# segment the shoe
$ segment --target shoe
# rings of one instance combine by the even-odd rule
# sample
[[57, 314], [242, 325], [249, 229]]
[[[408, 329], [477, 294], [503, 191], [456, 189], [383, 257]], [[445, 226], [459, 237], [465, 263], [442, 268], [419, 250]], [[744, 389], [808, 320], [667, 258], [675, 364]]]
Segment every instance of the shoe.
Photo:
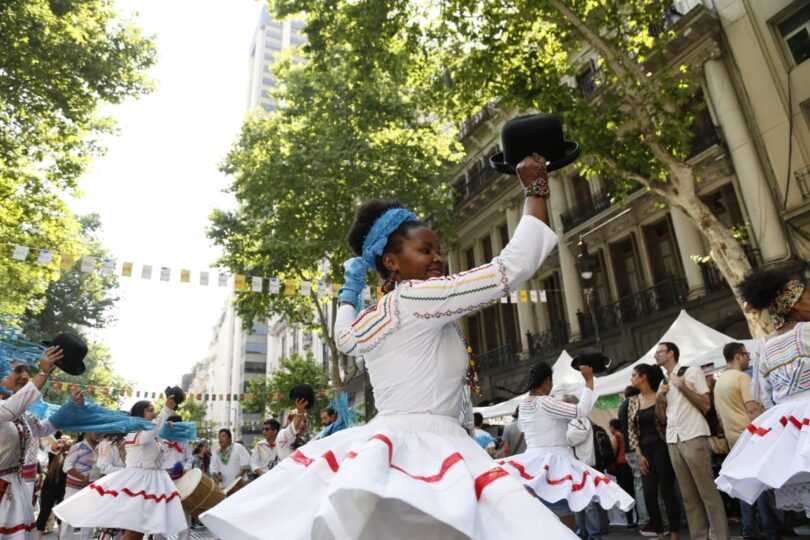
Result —
[[632, 530], [632, 529], [636, 529], [638, 528], [638, 524], [634, 523], [630, 523], [626, 525], [626, 528]]
[[639, 529], [639, 532], [641, 536], [650, 537], [656, 537], [659, 535], [658, 534], [649, 523]]

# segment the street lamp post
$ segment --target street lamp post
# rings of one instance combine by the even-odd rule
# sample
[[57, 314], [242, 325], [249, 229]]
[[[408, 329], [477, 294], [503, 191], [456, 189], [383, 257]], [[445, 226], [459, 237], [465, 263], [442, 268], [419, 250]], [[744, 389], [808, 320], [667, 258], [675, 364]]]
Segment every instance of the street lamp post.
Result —
[[592, 321], [593, 330], [597, 348], [602, 349], [601, 339], [600, 337], [597, 318], [593, 304], [593, 299], [594, 289], [592, 280], [594, 275], [595, 260], [593, 256], [589, 254], [586, 242], [580, 237], [578, 244], [579, 252], [577, 256], [575, 265], [577, 270], [586, 286], [584, 290], [586, 302]]

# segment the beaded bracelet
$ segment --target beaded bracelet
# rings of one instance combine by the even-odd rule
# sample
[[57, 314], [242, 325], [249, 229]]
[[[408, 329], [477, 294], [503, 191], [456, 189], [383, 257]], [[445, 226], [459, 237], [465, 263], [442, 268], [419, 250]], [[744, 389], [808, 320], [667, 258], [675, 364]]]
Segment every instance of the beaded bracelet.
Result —
[[530, 182], [528, 186], [524, 187], [524, 193], [526, 197], [533, 196], [544, 198], [549, 198], [550, 192], [547, 177], [547, 163], [544, 157], [534, 152], [532, 156], [541, 166], [538, 176]]

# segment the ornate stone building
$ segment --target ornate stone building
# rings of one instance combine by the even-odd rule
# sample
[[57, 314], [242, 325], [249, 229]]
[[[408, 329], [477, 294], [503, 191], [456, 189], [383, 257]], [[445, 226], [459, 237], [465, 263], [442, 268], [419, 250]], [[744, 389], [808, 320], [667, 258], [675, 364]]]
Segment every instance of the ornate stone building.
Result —
[[[522, 391], [528, 366], [535, 361], [553, 361], [564, 347], [571, 351], [595, 343], [595, 326], [603, 346], [618, 365], [636, 360], [655, 343], [681, 310], [734, 338], [748, 337], [748, 327], [728, 286], [710, 265], [696, 263], [696, 258], [708, 256], [707, 244], [696, 226], [681, 212], [667, 207], [658, 196], [639, 188], [620, 198], [610, 183], [598, 178], [585, 181], [571, 165], [552, 178], [551, 221], [559, 236], [559, 247], [526, 286], [525, 302], [498, 303], [464, 319], [465, 330], [478, 354], [483, 395], [490, 400], [512, 397], [511, 391]], [[753, 266], [776, 265], [810, 278], [806, 263], [810, 242], [810, 1], [694, 0], [674, 3], [661, 25], [678, 33], [671, 50], [671, 62], [698, 61], [704, 68], [700, 91], [693, 112], [698, 115], [689, 160], [705, 166], [712, 180], [700, 183], [698, 195], [722, 222], [748, 233], [747, 255]], [[523, 198], [516, 181], [487, 167], [487, 158], [498, 150], [500, 126], [516, 113], [491, 105], [466, 120], [460, 134], [468, 156], [453, 178], [458, 193], [454, 209], [457, 240], [448, 252], [450, 272], [462, 271], [490, 260], [505, 245], [519, 221]], [[578, 61], [585, 67], [575, 83], [584, 99], [599, 99], [595, 65], [586, 52]], [[595, 263], [592, 280], [584, 284], [575, 266], [581, 237]]]

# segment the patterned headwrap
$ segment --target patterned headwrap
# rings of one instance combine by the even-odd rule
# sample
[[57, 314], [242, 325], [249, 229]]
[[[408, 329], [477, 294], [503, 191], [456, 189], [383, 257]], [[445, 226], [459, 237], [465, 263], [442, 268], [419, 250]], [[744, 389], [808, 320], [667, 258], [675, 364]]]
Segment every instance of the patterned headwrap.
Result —
[[789, 312], [793, 306], [799, 299], [805, 288], [805, 284], [798, 280], [790, 280], [779, 293], [768, 309], [772, 319], [775, 328], [779, 330], [786, 322], [785, 317]]
[[388, 241], [388, 237], [403, 223], [407, 221], [418, 221], [418, 217], [412, 211], [398, 207], [392, 208], [383, 213], [373, 224], [363, 243], [363, 249], [362, 258], [370, 268], [376, 269], [376, 258], [381, 255]]

